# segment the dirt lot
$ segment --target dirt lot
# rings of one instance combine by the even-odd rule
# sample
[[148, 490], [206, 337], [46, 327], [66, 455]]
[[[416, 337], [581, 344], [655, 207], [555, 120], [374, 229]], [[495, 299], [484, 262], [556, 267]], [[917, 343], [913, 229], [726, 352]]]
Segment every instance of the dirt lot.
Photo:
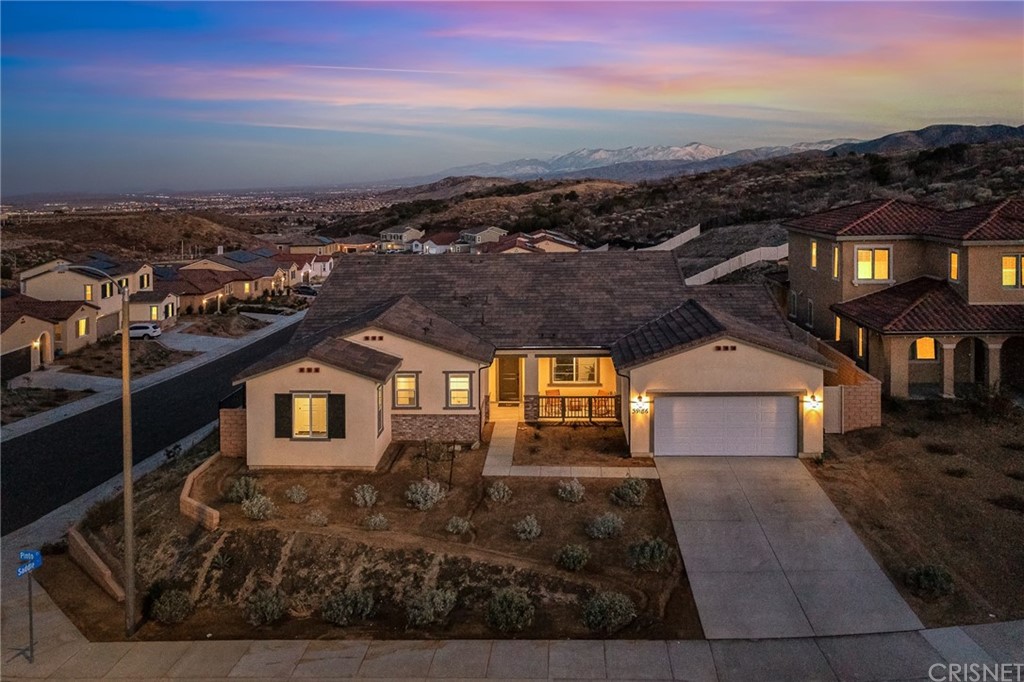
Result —
[[184, 333], [200, 335], [237, 338], [268, 325], [270, 323], [235, 313], [219, 315], [214, 314], [199, 316], [189, 316], [180, 318], [180, 322], [187, 322], [191, 324], [184, 329]]
[[577, 425], [544, 424], [536, 426], [521, 423], [518, 429], [513, 458], [513, 465], [586, 466], [619, 466], [628, 467], [655, 466], [652, 458], [631, 458], [622, 426], [581, 424]]
[[65, 389], [27, 388], [12, 389], [3, 387], [0, 391], [0, 423], [5, 425], [33, 415], [85, 397], [92, 394], [92, 391], [74, 391]]
[[[826, 437], [826, 457], [823, 465], [807, 465], [927, 626], [934, 627], [1024, 618], [1024, 458], [1024, 413], [1017, 408], [998, 417], [986, 409], [971, 409], [970, 404], [939, 402], [897, 402], [886, 407], [882, 427]], [[907, 569], [924, 564], [943, 565], [953, 576], [956, 590], [951, 596], [925, 599], [913, 595], [903, 582]]]
[[[120, 337], [110, 339], [104, 339], [70, 355], [55, 360], [54, 364], [68, 366], [65, 371], [106, 377], [120, 378], [121, 374], [121, 348]], [[133, 339], [130, 344], [131, 366], [132, 377], [137, 378], [163, 369], [193, 357], [196, 353], [169, 349], [156, 340]]]
[[[455, 462], [452, 490], [436, 508], [421, 513], [407, 506], [403, 495], [409, 484], [426, 476], [426, 462], [413, 457], [419, 446], [395, 446], [393, 466], [377, 472], [334, 472], [254, 473], [279, 510], [272, 520], [258, 522], [245, 519], [238, 504], [224, 502], [224, 493], [244, 468], [240, 460], [223, 460], [203, 477], [196, 494], [222, 511], [221, 529], [208, 533], [183, 520], [176, 509], [182, 479], [202, 458], [193, 454], [143, 480], [138, 489], [140, 595], [156, 582], [188, 588], [200, 608], [183, 624], [167, 627], [147, 620], [136, 637], [145, 639], [258, 638], [490, 638], [497, 635], [484, 624], [486, 603], [495, 588], [510, 585], [525, 587], [537, 604], [536, 619], [523, 638], [593, 638], [581, 623], [580, 601], [603, 589], [627, 593], [638, 604], [639, 618], [616, 636], [626, 638], [698, 638], [703, 636], [660, 488], [653, 480], [643, 508], [625, 510], [610, 503], [609, 491], [618, 481], [587, 478], [585, 501], [574, 505], [556, 497], [557, 479], [505, 479], [514, 496], [505, 504], [490, 501], [484, 490], [494, 480], [480, 477], [485, 451], [463, 452]], [[91, 639], [120, 639], [122, 624], [119, 608], [61, 555], [45, 563], [39, 580]], [[317, 613], [324, 596], [345, 585], [373, 589], [381, 604], [378, 617], [364, 625], [338, 629], [323, 622]], [[403, 603], [406, 596], [436, 585], [458, 589], [458, 605], [445, 626], [407, 629]], [[274, 626], [254, 628], [242, 619], [240, 604], [257, 586], [274, 585], [290, 597], [291, 614]], [[627, 545], [644, 535], [658, 536], [670, 543], [670, 566], [657, 572], [637, 572], [628, 566]], [[119, 503], [116, 499], [94, 509], [86, 526], [116, 568], [119, 551]], [[371, 482], [381, 495], [372, 511], [387, 516], [388, 530], [370, 531], [362, 525], [369, 512], [350, 501], [354, 485]], [[583, 531], [584, 521], [610, 509], [622, 514], [626, 527], [619, 539], [591, 540]], [[572, 573], [556, 567], [552, 555], [567, 542], [587, 545], [592, 559], [580, 573]], [[531, 513], [538, 518], [543, 534], [532, 542], [516, 539], [510, 526]], [[460, 538], [446, 533], [445, 524], [454, 514], [470, 519], [474, 528]], [[309, 500], [299, 505], [288, 501], [283, 491], [298, 483], [309, 491]], [[305, 519], [314, 508], [327, 514], [328, 526], [314, 527]], [[432, 479], [448, 482], [448, 465], [431, 463]]]

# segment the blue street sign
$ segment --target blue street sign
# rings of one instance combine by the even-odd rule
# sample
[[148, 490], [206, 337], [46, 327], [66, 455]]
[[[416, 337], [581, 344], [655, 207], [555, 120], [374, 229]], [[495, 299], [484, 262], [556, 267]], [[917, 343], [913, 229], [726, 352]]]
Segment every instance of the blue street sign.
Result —
[[21, 551], [19, 555], [20, 560], [27, 562], [20, 565], [17, 570], [17, 576], [21, 577], [41, 566], [43, 562], [40, 551]]

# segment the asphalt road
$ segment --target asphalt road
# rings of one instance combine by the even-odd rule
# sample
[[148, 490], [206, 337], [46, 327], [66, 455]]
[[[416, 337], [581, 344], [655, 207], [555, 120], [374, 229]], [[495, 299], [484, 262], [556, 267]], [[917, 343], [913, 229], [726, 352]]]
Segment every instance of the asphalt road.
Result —
[[[0, 534], [5, 535], [26, 525], [94, 488], [122, 471], [121, 426], [121, 403], [119, 399], [3, 443], [0, 462]], [[296, 328], [291, 326], [217, 360], [203, 365], [187, 373], [132, 394], [134, 462], [139, 462], [218, 418], [218, 402], [233, 390], [230, 379], [243, 369], [286, 343]]]

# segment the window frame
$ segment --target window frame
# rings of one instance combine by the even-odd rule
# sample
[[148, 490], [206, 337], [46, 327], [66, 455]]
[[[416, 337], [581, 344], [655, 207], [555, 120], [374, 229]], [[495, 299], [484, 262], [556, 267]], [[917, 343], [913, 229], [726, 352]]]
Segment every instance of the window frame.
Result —
[[90, 283], [91, 284], [83, 284], [83, 300], [87, 302], [92, 302], [94, 299], [94, 285]]
[[947, 264], [947, 276], [948, 280], [955, 283], [959, 283], [961, 281], [960, 270], [961, 264], [960, 251], [956, 249], [951, 249], [948, 251]]
[[[890, 283], [894, 282], [893, 251], [892, 245], [871, 246], [863, 245], [855, 246], [855, 255], [854, 262], [855, 272], [854, 283]], [[883, 251], [887, 252], [887, 278], [880, 278], [875, 276], [877, 266], [875, 253], [879, 251]], [[860, 277], [860, 263], [859, 254], [863, 251], [867, 251], [871, 253], [871, 277], [867, 278]]]
[[[470, 410], [474, 408], [473, 372], [467, 371], [445, 371], [445, 409], [453, 409]], [[452, 393], [451, 379], [454, 377], [464, 377], [467, 382], [467, 403], [464, 405], [459, 405], [453, 404], [451, 399]]]
[[[420, 371], [408, 371], [406, 372], [399, 372], [394, 375], [392, 382], [393, 387], [392, 394], [392, 405], [393, 409], [407, 410], [420, 409]], [[398, 402], [398, 379], [407, 377], [412, 377], [414, 382], [413, 393], [414, 403], [410, 405], [400, 405]]]
[[[592, 356], [557, 355], [551, 357], [549, 384], [565, 386], [566, 385], [597, 386], [601, 384], [600, 377], [600, 362], [598, 357]], [[556, 365], [560, 359], [564, 360], [566, 358], [571, 358], [573, 365], [573, 380], [562, 380], [556, 378]], [[591, 380], [580, 380], [579, 364], [579, 360], [594, 360], [594, 378]]]
[[75, 338], [83, 338], [89, 335], [89, 320], [87, 316], [76, 320], [75, 325]]
[[[1024, 254], [1005, 253], [1000, 256], [1000, 282], [1003, 289], [1018, 289], [1024, 287], [1024, 273], [1021, 272], [1024, 267]], [[1012, 259], [1014, 263], [1014, 284], [1005, 284], [1005, 267], [1004, 263], [1006, 259]]]
[[147, 272], [139, 275], [139, 288], [142, 289], [148, 288], [150, 285], [150, 276]]
[[842, 327], [841, 318], [837, 313], [834, 317], [834, 341], [840, 341], [842, 337]]
[[810, 239], [810, 253], [809, 255], [810, 269], [816, 271], [818, 268], [818, 241], [815, 239]]
[[128, 277], [124, 277], [117, 281], [119, 287], [123, 290], [130, 290], [130, 282]]
[[115, 286], [113, 282], [109, 281], [105, 281], [101, 283], [101, 301], [112, 297], [115, 290]]
[[[938, 341], [933, 337], [917, 337], [911, 345], [911, 361], [926, 363], [937, 363], [940, 361]], [[930, 341], [932, 345], [932, 357], [920, 357], [918, 347], [921, 341]]]
[[791, 319], [796, 320], [797, 318], [798, 296], [796, 291], [790, 290], [788, 297], [788, 317]]
[[[298, 391], [290, 393], [292, 410], [291, 421], [291, 439], [305, 441], [330, 439], [329, 404], [330, 391]], [[304, 398], [309, 401], [309, 431], [305, 433], [297, 433], [295, 427], [296, 401]], [[313, 397], [323, 397], [323, 421], [325, 429], [322, 435], [313, 433], [312, 429], [314, 416], [313, 407]]]
[[866, 344], [865, 333], [865, 328], [861, 326], [857, 326], [856, 347], [856, 351], [858, 359], [864, 359], [865, 357]]
[[839, 244], [834, 244], [832, 248], [832, 270], [831, 272], [833, 280], [840, 280], [840, 274], [841, 252]]
[[377, 397], [377, 435], [378, 437], [384, 432], [384, 414], [385, 410], [384, 405], [384, 384], [378, 384], [376, 389]]

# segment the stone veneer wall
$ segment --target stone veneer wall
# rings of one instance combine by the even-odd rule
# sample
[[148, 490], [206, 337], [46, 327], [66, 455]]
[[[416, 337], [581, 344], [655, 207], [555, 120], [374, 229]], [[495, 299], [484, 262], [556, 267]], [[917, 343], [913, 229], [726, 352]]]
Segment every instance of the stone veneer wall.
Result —
[[402, 414], [391, 413], [392, 439], [396, 441], [411, 440], [428, 440], [464, 443], [472, 443], [480, 440], [480, 415], [475, 412], [463, 414], [427, 415]]
[[220, 453], [226, 457], [244, 458], [246, 454], [246, 410], [242, 408], [222, 408], [219, 413], [220, 427]]

